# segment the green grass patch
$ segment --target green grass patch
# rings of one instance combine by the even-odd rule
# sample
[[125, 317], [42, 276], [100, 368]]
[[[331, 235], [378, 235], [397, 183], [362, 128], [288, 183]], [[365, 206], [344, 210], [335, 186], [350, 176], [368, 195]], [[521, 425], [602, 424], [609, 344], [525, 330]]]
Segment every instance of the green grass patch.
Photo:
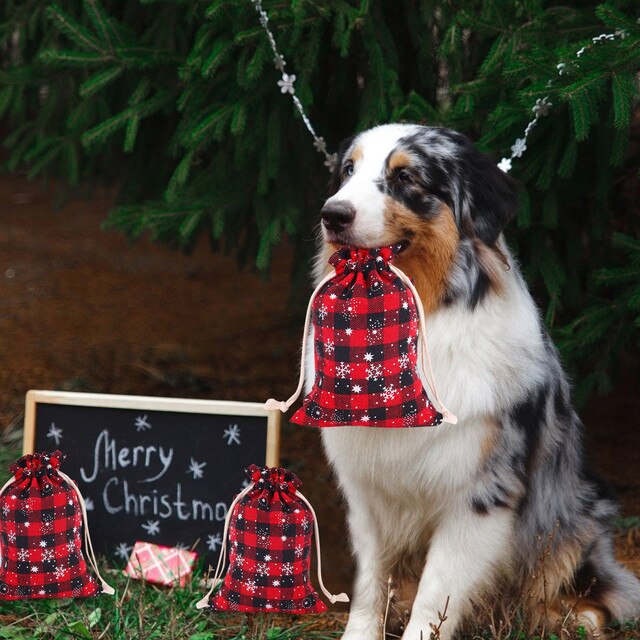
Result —
[[323, 616], [306, 617], [272, 614], [262, 615], [222, 614], [196, 610], [195, 604], [206, 590], [198, 585], [200, 575], [195, 575], [193, 584], [182, 588], [167, 589], [142, 582], [129, 580], [117, 571], [105, 574], [106, 580], [116, 588], [116, 595], [74, 600], [32, 600], [0, 603], [0, 638], [7, 640], [45, 639], [50, 640], [135, 640], [242, 640], [246, 639], [267, 640], [294, 640], [300, 638], [322, 640], [332, 640], [340, 637], [343, 627], [343, 615], [327, 614]]

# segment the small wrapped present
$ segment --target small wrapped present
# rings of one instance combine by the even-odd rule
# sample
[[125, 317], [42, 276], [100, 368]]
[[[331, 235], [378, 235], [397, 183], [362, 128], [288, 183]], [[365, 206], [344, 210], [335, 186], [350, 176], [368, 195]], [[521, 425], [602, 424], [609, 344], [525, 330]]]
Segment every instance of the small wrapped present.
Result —
[[196, 552], [153, 544], [146, 542], [139, 541], [135, 544], [123, 574], [135, 579], [143, 579], [148, 582], [168, 586], [184, 586], [191, 576], [197, 556]]

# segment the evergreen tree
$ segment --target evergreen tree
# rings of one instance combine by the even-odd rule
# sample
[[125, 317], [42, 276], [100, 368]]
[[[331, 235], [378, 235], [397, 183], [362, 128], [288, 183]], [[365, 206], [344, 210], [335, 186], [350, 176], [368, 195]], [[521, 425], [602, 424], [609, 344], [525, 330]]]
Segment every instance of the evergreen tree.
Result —
[[[547, 97], [552, 106], [530, 134], [523, 157], [514, 160], [512, 174], [522, 182], [520, 214], [508, 233], [529, 281], [573, 364], [586, 367], [584, 393], [596, 385], [606, 391], [615, 356], [639, 345], [640, 303], [637, 191], [639, 110], [640, 28], [637, 3], [630, 0], [601, 5], [588, 0], [566, 4], [536, 0], [396, 0], [264, 1], [273, 31], [296, 79], [296, 92], [331, 149], [356, 130], [399, 119], [450, 126], [464, 132], [498, 159], [506, 155], [532, 116], [532, 104]], [[4, 0], [0, 15], [0, 115], [5, 122], [8, 171], [26, 167], [29, 177], [58, 176], [71, 187], [99, 182], [117, 185], [120, 198], [107, 223], [136, 238], [148, 232], [156, 240], [188, 251], [202, 232], [266, 272], [272, 252], [285, 237], [296, 246], [300, 265], [313, 249], [313, 231], [328, 174], [288, 96], [279, 94], [272, 53], [250, 0], [33, 0]], [[617, 33], [615, 39], [591, 40], [601, 33]]]

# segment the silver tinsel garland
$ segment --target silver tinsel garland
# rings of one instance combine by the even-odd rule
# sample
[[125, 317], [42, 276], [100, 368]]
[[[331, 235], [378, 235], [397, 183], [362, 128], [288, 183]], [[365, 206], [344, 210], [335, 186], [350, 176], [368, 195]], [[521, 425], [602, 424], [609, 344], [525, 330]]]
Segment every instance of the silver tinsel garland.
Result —
[[[306, 127], [313, 138], [315, 149], [325, 157], [325, 166], [332, 170], [337, 161], [337, 154], [328, 152], [324, 137], [318, 136], [301, 102], [296, 93], [295, 85], [296, 75], [286, 73], [284, 69], [287, 63], [283, 55], [278, 50], [274, 35], [269, 26], [269, 17], [262, 5], [262, 0], [251, 0], [258, 15], [260, 23], [266, 34], [273, 52], [275, 68], [281, 73], [281, 79], [276, 82], [282, 94], [290, 94], [293, 102], [301, 116]], [[521, 138], [517, 138], [511, 148], [511, 155], [503, 158], [497, 165], [503, 172], [511, 171], [513, 159], [522, 157], [527, 148], [527, 139], [541, 117], [548, 115], [550, 109], [553, 105], [548, 96], [536, 100], [532, 110], [534, 116], [527, 125]], [[626, 30], [617, 30], [613, 33], [604, 33], [592, 38], [591, 44], [586, 45], [576, 52], [576, 58], [580, 58], [584, 53], [595, 45], [620, 38], [624, 39], [627, 35]], [[559, 76], [568, 74], [577, 63], [575, 62], [569, 64], [561, 62], [556, 66]], [[550, 79], [548, 86], [553, 85]]]

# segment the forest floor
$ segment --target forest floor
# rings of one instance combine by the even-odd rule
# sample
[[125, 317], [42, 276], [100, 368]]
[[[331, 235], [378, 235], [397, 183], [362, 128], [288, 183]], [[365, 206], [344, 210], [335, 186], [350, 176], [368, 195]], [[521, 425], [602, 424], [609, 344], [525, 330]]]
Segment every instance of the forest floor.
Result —
[[[301, 319], [290, 304], [292, 252], [284, 247], [275, 258], [268, 282], [249, 270], [238, 271], [236, 258], [212, 253], [204, 241], [188, 257], [143, 240], [131, 246], [120, 234], [100, 228], [112, 203], [106, 195], [68, 202], [60, 211], [53, 211], [52, 196], [21, 176], [0, 176], [0, 445], [0, 465], [19, 451], [25, 392], [30, 388], [256, 401], [271, 397], [288, 397], [296, 382]], [[640, 574], [640, 475], [637, 470], [640, 435], [636, 420], [640, 402], [631, 372], [610, 397], [592, 399], [581, 413], [587, 427], [587, 447], [593, 468], [611, 483], [621, 503], [622, 517], [617, 544], [620, 559]], [[316, 430], [283, 426], [281, 463], [303, 477], [305, 493], [318, 512], [326, 567], [325, 583], [335, 592], [350, 591], [353, 566], [348, 550], [343, 506], [321, 448]], [[334, 637], [345, 616], [339, 613], [325, 619], [326, 630], [285, 628], [277, 621], [263, 627], [255, 620], [240, 622], [234, 636], [203, 628], [199, 622], [188, 632], [111, 635], [93, 613], [93, 627], [89, 618], [96, 605], [83, 609], [86, 618], [75, 631], [57, 636], [51, 630], [74, 624], [55, 604], [43, 603], [9, 611], [10, 605], [0, 605], [0, 638], [42, 637], [169, 638], [264, 637], [273, 640], [302, 637]], [[34, 621], [49, 617], [51, 629], [35, 632]], [[102, 607], [100, 617], [113, 623], [113, 614]], [[640, 633], [631, 631], [618, 637], [639, 637]], [[155, 594], [148, 602], [164, 601]], [[20, 628], [32, 630], [21, 636]]]

